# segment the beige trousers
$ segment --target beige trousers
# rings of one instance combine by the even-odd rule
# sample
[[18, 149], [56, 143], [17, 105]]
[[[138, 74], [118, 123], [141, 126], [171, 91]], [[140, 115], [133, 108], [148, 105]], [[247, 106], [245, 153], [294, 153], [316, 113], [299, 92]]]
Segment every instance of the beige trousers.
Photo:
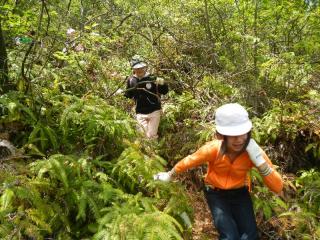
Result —
[[139, 131], [144, 133], [147, 138], [151, 139], [155, 139], [158, 137], [157, 133], [160, 121], [161, 111], [162, 110], [158, 110], [148, 114], [137, 114], [136, 117], [138, 124], [138, 129]]

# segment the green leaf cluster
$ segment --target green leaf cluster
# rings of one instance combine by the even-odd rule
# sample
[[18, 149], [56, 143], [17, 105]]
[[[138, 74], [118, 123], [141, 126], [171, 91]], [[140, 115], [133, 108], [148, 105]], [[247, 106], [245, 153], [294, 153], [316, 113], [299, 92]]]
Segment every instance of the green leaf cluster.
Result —
[[130, 140], [135, 136], [134, 123], [128, 116], [114, 107], [106, 103], [103, 99], [92, 96], [86, 96], [85, 98], [77, 99], [66, 107], [65, 108], [61, 115], [60, 127], [63, 134], [63, 141], [67, 144], [71, 142], [79, 144], [81, 148], [85, 144], [87, 149], [97, 155], [107, 154], [106, 155], [112, 158], [119, 155], [123, 149], [124, 144], [123, 140], [126, 139]]

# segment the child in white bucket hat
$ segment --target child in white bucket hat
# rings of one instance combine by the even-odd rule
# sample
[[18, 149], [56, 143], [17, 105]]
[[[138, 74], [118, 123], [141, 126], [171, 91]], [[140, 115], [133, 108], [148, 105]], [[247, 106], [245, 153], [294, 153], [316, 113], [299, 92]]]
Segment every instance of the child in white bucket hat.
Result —
[[216, 134], [217, 139], [207, 143], [194, 153], [186, 157], [177, 163], [171, 171], [158, 173], [154, 176], [155, 180], [169, 182], [174, 174], [183, 172], [189, 169], [205, 163], [209, 164], [205, 180], [206, 187], [204, 193], [213, 218], [214, 224], [219, 234], [219, 239], [241, 239], [254, 240], [259, 239], [257, 227], [251, 199], [248, 188], [248, 174], [251, 168], [257, 168], [264, 182], [269, 189], [276, 193], [281, 193], [283, 186], [283, 182], [281, 176], [274, 168], [270, 160], [266, 154], [251, 137], [252, 123], [248, 117], [248, 113], [239, 103], [229, 103], [218, 108], [215, 113]]

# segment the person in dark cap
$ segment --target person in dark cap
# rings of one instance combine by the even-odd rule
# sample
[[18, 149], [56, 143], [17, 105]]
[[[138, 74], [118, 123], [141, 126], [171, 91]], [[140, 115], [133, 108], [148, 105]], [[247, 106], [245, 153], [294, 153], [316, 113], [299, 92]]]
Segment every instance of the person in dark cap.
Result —
[[163, 78], [157, 77], [153, 75], [148, 72], [148, 66], [146, 62], [143, 58], [138, 55], [135, 55], [130, 62], [131, 67], [133, 71], [133, 75], [127, 79], [127, 84], [125, 94], [126, 97], [134, 100], [136, 105], [135, 112], [136, 110], [136, 117], [138, 124], [138, 129], [143, 132], [147, 138], [152, 139], [157, 139], [158, 135], [157, 133], [161, 115], [161, 95], [167, 94], [169, 89]]

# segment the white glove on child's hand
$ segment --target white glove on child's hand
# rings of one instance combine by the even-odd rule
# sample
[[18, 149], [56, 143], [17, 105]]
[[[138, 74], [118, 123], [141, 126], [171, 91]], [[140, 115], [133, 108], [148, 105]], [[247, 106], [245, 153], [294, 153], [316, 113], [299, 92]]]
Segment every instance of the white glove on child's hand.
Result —
[[157, 77], [156, 79], [156, 83], [159, 85], [164, 85], [164, 79], [160, 77]]
[[123, 93], [124, 91], [124, 90], [120, 88], [121, 89], [118, 89], [115, 93], [115, 95], [119, 95]]
[[171, 175], [167, 172], [161, 172], [155, 175], [154, 176], [154, 180], [159, 180], [165, 182], [169, 182], [171, 179]]
[[156, 174], [152, 177], [154, 177], [154, 180], [159, 180], [165, 182], [170, 182], [171, 180], [172, 175], [174, 174], [174, 170], [172, 170], [168, 172], [161, 172], [157, 174]]
[[246, 152], [247, 151], [250, 158], [253, 163], [257, 168], [266, 162], [262, 155], [262, 153], [261, 149], [254, 139], [250, 139], [249, 143], [246, 148]]

